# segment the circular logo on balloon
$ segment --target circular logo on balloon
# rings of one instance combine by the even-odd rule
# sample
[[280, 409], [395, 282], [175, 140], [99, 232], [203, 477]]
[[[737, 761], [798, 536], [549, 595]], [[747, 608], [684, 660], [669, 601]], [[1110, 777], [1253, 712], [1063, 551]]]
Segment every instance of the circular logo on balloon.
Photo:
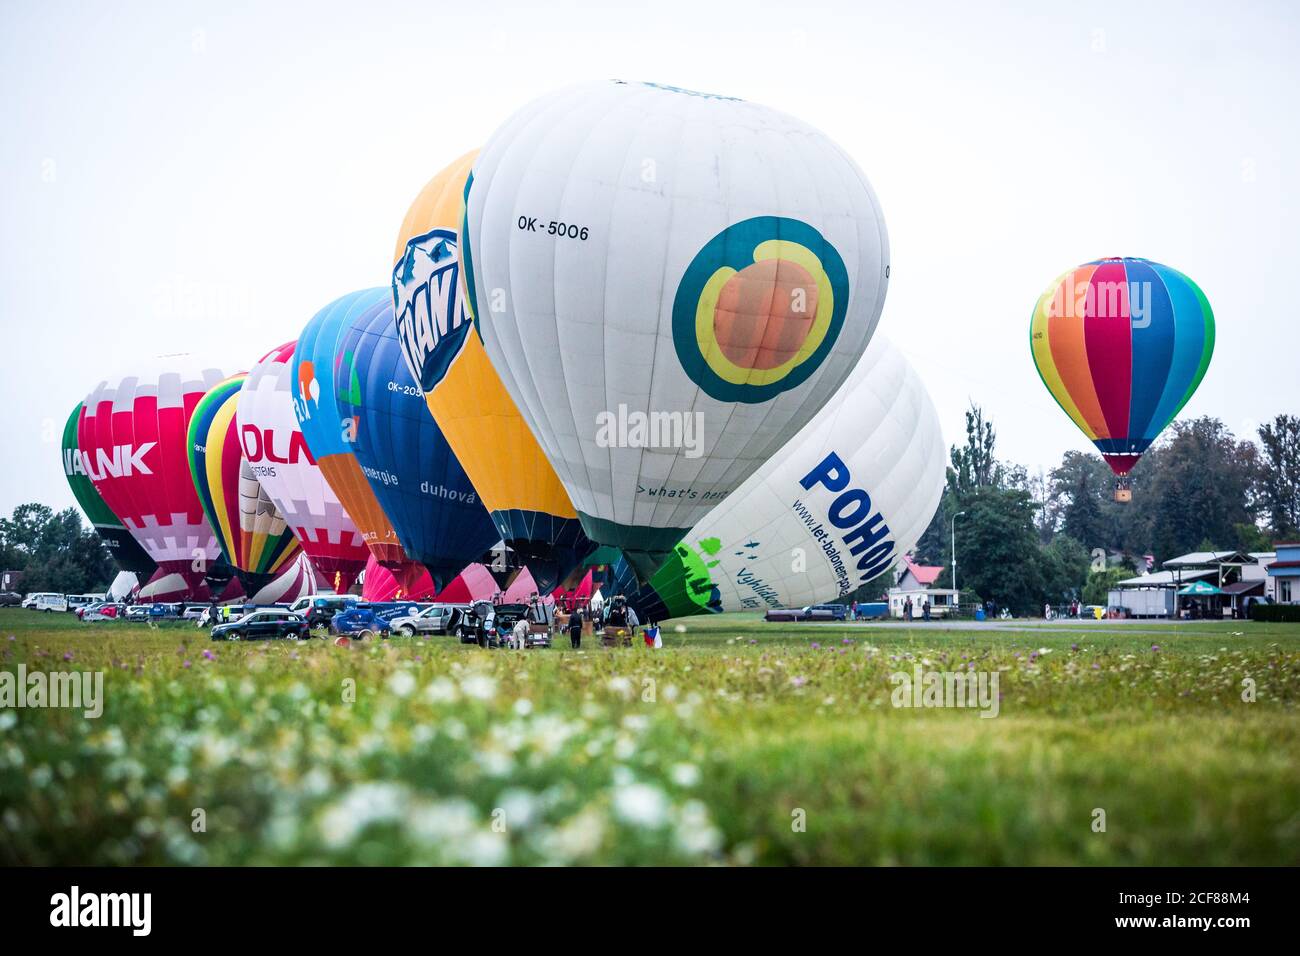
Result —
[[795, 219], [767, 216], [736, 222], [713, 237], [695, 256], [680, 281], [673, 305], [673, 339], [683, 370], [708, 394], [719, 401], [762, 403], [804, 382], [826, 359], [842, 327], [848, 305], [848, 273], [837, 250], [814, 227]]

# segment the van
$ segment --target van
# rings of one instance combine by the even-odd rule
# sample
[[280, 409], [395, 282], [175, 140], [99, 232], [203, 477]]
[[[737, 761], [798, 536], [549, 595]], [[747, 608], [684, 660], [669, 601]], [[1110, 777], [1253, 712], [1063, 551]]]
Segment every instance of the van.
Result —
[[68, 610], [75, 612], [78, 608], [84, 608], [95, 603], [100, 603], [108, 601], [107, 595], [103, 594], [80, 594], [76, 595], [70, 594], [66, 596]]
[[57, 611], [64, 612], [68, 610], [68, 602], [66, 596], [62, 594], [40, 592], [27, 595], [23, 602], [22, 607], [45, 612]]

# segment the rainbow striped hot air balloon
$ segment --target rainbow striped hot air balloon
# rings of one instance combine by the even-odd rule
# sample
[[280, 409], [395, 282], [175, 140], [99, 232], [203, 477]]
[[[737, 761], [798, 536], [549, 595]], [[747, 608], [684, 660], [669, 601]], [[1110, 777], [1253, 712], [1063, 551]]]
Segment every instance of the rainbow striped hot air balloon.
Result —
[[300, 554], [300, 546], [279, 511], [256, 477], [240, 446], [236, 416], [239, 394], [248, 375], [240, 373], [215, 384], [199, 401], [189, 422], [187, 451], [191, 476], [204, 512], [217, 537], [223, 555], [238, 576], [246, 594], [252, 596], [293, 563]]
[[[1078, 267], [1057, 278], [1037, 302], [1031, 321], [1031, 351], [1040, 376], [1061, 407], [1096, 446], [1121, 481], [1195, 391], [1207, 370], [1214, 348], [1215, 326], [1212, 310], [1202, 290], [1189, 278], [1171, 267], [1140, 258], [1103, 258]], [[1126, 500], [1123, 482], [1119, 499]]]

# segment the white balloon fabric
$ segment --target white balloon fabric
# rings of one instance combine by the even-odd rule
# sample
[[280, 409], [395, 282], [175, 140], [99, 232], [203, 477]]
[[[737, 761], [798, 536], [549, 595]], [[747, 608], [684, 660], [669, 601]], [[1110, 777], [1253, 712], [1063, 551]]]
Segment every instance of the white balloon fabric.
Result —
[[894, 566], [918, 541], [934, 515], [944, 487], [947, 454], [934, 404], [914, 368], [887, 338], [878, 334], [840, 392], [791, 442], [694, 528], [651, 582], [653, 596], [644, 588], [639, 603], [657, 619], [697, 613], [805, 606], [840, 598]]
[[355, 525], [329, 485], [305, 441], [293, 407], [293, 354], [296, 343], [290, 343], [270, 351], [251, 369], [241, 389], [236, 412], [240, 440], [246, 462], [299, 541], [315, 569], [327, 577], [339, 593], [346, 591], [364, 568], [369, 551]]
[[469, 305], [489, 357], [572, 497], [588, 537], [623, 549], [644, 575], [691, 528], [792, 437], [835, 392], [860, 358], [881, 314], [889, 272], [888, 240], [878, 202], [860, 169], [825, 135], [791, 116], [748, 102], [652, 84], [612, 81], [584, 84], [543, 97], [516, 113], [493, 135], [473, 166], [460, 235]]

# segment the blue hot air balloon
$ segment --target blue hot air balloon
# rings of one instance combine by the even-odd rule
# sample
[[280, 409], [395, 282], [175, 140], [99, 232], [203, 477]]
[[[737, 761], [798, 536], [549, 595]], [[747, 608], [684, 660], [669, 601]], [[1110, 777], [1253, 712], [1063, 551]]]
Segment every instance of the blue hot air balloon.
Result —
[[352, 416], [355, 435], [350, 447], [381, 508], [388, 517], [407, 556], [425, 566], [439, 590], [469, 564], [481, 558], [501, 538], [491, 518], [426, 405], [423, 392], [408, 369], [396, 331], [390, 290], [375, 288], [373, 306], [355, 313], [357, 319], [341, 335], [334, 364], [334, 391], [341, 416]]

